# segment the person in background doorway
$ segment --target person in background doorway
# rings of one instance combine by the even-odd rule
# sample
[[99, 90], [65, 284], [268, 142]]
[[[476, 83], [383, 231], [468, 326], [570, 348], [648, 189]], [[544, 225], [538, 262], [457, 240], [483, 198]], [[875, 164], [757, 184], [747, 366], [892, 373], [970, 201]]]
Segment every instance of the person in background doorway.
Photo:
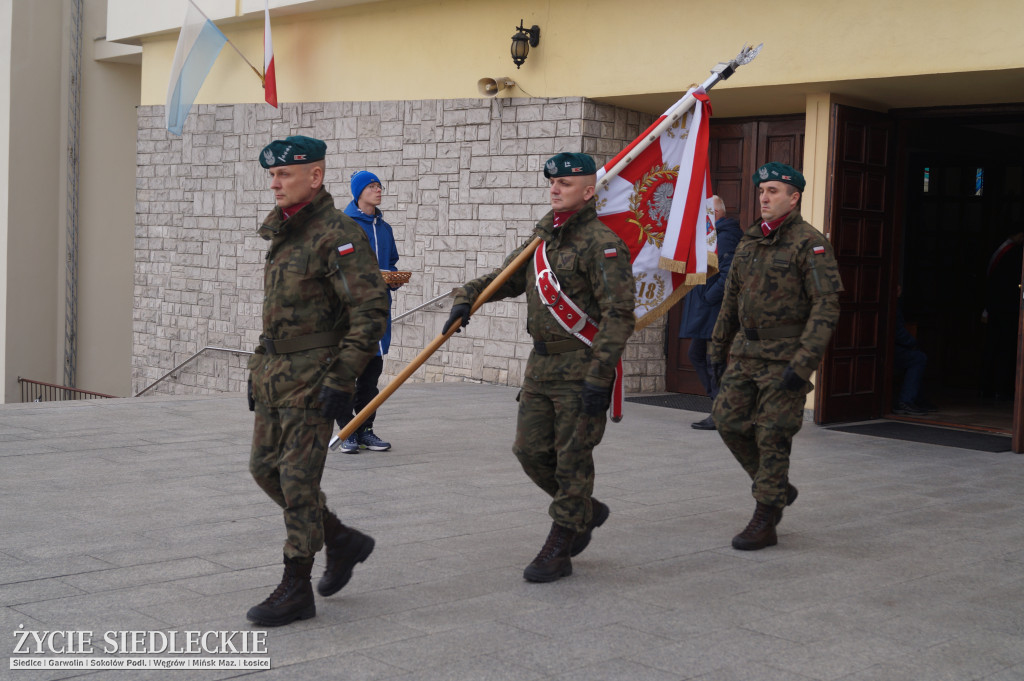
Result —
[[1019, 318], [1022, 296], [1022, 266], [1024, 262], [1024, 225], [1016, 224], [1010, 235], [1000, 244], [990, 257], [986, 271], [986, 292], [983, 318], [987, 326], [982, 378], [982, 397], [997, 400], [1013, 400], [1014, 388]]
[[[712, 198], [714, 209], [717, 240], [718, 272], [709, 277], [706, 284], [695, 287], [686, 294], [679, 332], [679, 338], [690, 338], [688, 357], [707, 395], [714, 399], [718, 393], [718, 387], [713, 378], [707, 356], [707, 347], [722, 304], [725, 286], [735, 250], [743, 234], [742, 229], [736, 219], [727, 216], [724, 201], [716, 194]], [[709, 414], [705, 419], [692, 423], [690, 427], [703, 430], [715, 430], [715, 423]]]
[[894, 336], [894, 367], [897, 372], [904, 374], [893, 412], [897, 414], [920, 416], [926, 415], [929, 411], [924, 402], [921, 391], [922, 383], [928, 359], [926, 353], [919, 348], [916, 338], [907, 328], [904, 316], [902, 302], [902, 288], [897, 286], [897, 312]]

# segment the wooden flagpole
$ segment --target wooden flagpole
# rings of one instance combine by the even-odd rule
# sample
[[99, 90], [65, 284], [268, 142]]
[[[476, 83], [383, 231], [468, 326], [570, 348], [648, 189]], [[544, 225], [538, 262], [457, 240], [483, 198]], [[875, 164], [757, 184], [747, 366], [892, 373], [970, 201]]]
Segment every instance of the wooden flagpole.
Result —
[[[373, 399], [370, 403], [351, 419], [331, 441], [329, 448], [333, 451], [347, 438], [399, 387], [449, 338], [462, 327], [458, 324], [454, 324], [444, 333], [440, 334], [425, 348], [393, 379]], [[471, 308], [470, 317], [528, 260], [532, 257], [542, 240], [537, 236], [477, 297]]]
[[[385, 401], [446, 341], [461, 327], [455, 323], [446, 333], [440, 334], [425, 348], [393, 379], [385, 386], [373, 400], [349, 421], [332, 439], [329, 445], [329, 450], [335, 450]], [[599, 188], [603, 187], [686, 112], [693, 107], [695, 100], [692, 95], [686, 95], [656, 129], [604, 175], [598, 184]], [[471, 308], [471, 316], [532, 256], [542, 240], [537, 236], [478, 296]], [[759, 53], [763, 43], [756, 48], [745, 46], [738, 56], [729, 62], [717, 64], [712, 70], [712, 75], [701, 86], [705, 92], [719, 82], [728, 78], [738, 66], [748, 63]]]

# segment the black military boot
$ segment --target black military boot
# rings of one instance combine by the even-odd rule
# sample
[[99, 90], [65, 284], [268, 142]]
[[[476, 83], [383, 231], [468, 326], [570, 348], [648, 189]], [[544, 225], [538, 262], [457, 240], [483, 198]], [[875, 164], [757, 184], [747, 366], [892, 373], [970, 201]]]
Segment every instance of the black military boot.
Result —
[[317, 586], [317, 592], [324, 597], [334, 595], [350, 581], [355, 564], [365, 561], [375, 547], [375, 539], [349, 527], [344, 526], [333, 512], [326, 510], [324, 524], [325, 543], [327, 563], [325, 571]]
[[311, 585], [311, 576], [312, 562], [305, 564], [286, 558], [284, 560], [284, 572], [281, 583], [266, 600], [250, 609], [247, 614], [247, 620], [262, 626], [282, 626], [297, 620], [313, 618], [316, 613], [314, 597]]
[[545, 543], [539, 553], [529, 565], [524, 569], [524, 577], [527, 581], [536, 582], [551, 582], [572, 574], [572, 567], [570, 557], [570, 551], [577, 532], [553, 522], [551, 529]]
[[732, 539], [732, 547], [738, 550], [757, 550], [777, 544], [777, 537], [775, 527], [776, 507], [758, 502], [751, 520], [743, 531]]
[[570, 556], [574, 557], [581, 553], [589, 545], [593, 529], [602, 525], [608, 519], [610, 512], [609, 507], [592, 497], [592, 518], [585, 531], [577, 534], [572, 544]]
[[[786, 486], [786, 502], [785, 506], [789, 506], [793, 504], [797, 498], [798, 494], [798, 489], [787, 481]], [[782, 519], [784, 507], [776, 507], [776, 511], [775, 526], [778, 527]]]

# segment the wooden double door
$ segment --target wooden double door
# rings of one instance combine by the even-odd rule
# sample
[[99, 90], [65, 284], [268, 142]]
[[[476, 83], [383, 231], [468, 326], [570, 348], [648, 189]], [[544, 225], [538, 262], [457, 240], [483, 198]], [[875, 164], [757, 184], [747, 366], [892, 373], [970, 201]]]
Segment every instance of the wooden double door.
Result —
[[[1024, 110], [1019, 106], [920, 110], [880, 113], [834, 104], [830, 115], [824, 225], [820, 225], [835, 250], [845, 290], [840, 297], [840, 318], [816, 377], [814, 411], [817, 424], [876, 418], [890, 414], [895, 369], [892, 349], [899, 283], [903, 282], [904, 311], [916, 318], [920, 338], [930, 353], [928, 375], [937, 388], [961, 390], [975, 380], [981, 345], [976, 329], [978, 284], [969, 277], [983, 278], [983, 261], [1010, 226], [1024, 224], [1024, 134], [1019, 123]], [[751, 175], [762, 162], [783, 161], [801, 170], [804, 148], [804, 116], [711, 122], [710, 160], [713, 189], [726, 203], [727, 212], [747, 227], [759, 213]], [[701, 395], [704, 391], [687, 358], [689, 340], [678, 338], [682, 303], [669, 313], [666, 347], [667, 361], [666, 390]], [[1024, 300], [1021, 296], [1012, 420], [1013, 451], [1024, 452]], [[981, 265], [971, 265], [970, 254], [980, 252]], [[968, 421], [944, 424], [972, 426]]]
[[[895, 153], [894, 126], [888, 115], [837, 105], [832, 110], [829, 162], [831, 166], [830, 183], [826, 190], [828, 217], [824, 230], [835, 249], [845, 290], [841, 295], [841, 316], [816, 381], [814, 419], [819, 423], [856, 420], [882, 416], [888, 394], [886, 378], [891, 372], [885, 349], [891, 336], [889, 325], [891, 307], [895, 302], [896, 230], [892, 229], [893, 212], [891, 167]], [[760, 215], [752, 177], [757, 167], [769, 161], [785, 162], [801, 171], [804, 152], [804, 116], [712, 123], [709, 154], [714, 192], [723, 198], [728, 215], [736, 216], [745, 228]], [[704, 391], [687, 357], [689, 340], [677, 338], [682, 308], [681, 302], [671, 311], [668, 323], [666, 390], [700, 395]]]
[[[732, 119], [721, 121], [711, 120], [709, 154], [713, 192], [723, 199], [728, 215], [737, 219], [742, 227], [750, 225], [759, 213], [756, 194], [753, 183], [753, 175], [757, 168], [769, 161], [784, 162], [802, 171], [804, 144], [805, 117], [801, 115], [762, 119]], [[669, 312], [667, 325], [667, 360], [666, 391], [693, 394], [704, 394], [703, 388], [688, 359], [689, 339], [678, 338], [683, 305], [681, 301]]]

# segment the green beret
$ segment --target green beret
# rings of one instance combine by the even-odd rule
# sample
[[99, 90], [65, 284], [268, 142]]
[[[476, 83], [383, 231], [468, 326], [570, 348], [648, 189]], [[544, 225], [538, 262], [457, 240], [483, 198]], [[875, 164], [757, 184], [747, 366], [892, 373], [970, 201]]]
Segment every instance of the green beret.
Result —
[[299, 135], [301, 136], [290, 136], [283, 140], [274, 140], [263, 149], [258, 160], [263, 168], [292, 165], [307, 164], [325, 159], [326, 149], [326, 144], [318, 139]]
[[779, 181], [793, 186], [799, 191], [803, 191], [806, 183], [803, 175], [789, 165], [777, 162], [769, 162], [760, 167], [753, 177], [754, 185], [756, 188], [761, 182], [774, 181]]
[[592, 175], [596, 173], [596, 166], [592, 157], [586, 154], [562, 152], [547, 160], [544, 167], [544, 177], [549, 178], [568, 176], [579, 176]]

